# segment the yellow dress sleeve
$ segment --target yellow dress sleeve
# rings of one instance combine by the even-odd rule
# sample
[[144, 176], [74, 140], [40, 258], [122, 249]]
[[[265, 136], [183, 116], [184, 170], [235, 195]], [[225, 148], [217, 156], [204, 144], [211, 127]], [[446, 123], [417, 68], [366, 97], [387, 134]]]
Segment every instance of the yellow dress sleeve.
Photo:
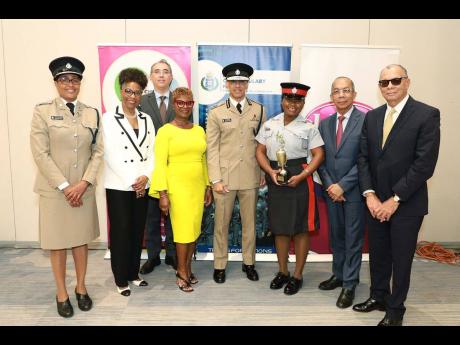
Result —
[[[207, 150], [203, 153], [202, 160], [202, 168], [203, 172], [204, 182], [206, 186], [211, 186], [211, 184], [209, 180], [207, 164], [207, 153], [206, 155]], [[206, 142], [206, 135], [202, 127], [198, 127], [201, 129], [200, 134], [205, 142]]]
[[159, 191], [168, 190], [167, 173], [168, 158], [169, 148], [169, 135], [167, 125], [159, 129], [155, 141], [154, 149], [155, 159], [155, 164], [151, 179], [151, 184], [149, 192], [149, 195], [156, 198], [159, 198]]

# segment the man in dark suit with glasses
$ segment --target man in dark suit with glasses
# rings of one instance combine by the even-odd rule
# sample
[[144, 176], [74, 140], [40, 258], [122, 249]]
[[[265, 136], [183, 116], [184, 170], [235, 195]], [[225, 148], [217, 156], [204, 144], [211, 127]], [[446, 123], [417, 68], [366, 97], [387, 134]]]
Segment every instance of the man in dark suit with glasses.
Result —
[[[369, 233], [370, 274], [371, 278], [370, 298], [363, 303], [357, 304], [352, 309], [358, 312], [369, 312], [375, 310], [386, 311], [385, 317], [380, 321], [379, 326], [401, 326], [405, 310], [404, 302], [409, 289], [411, 268], [419, 231], [424, 217], [428, 212], [428, 203], [427, 180], [433, 175], [438, 156], [440, 141], [440, 110], [415, 100], [408, 93], [410, 82], [407, 71], [403, 66], [394, 64], [386, 67], [381, 71], [379, 83], [380, 90], [387, 103], [367, 113], [361, 135], [361, 144], [358, 165], [360, 189], [365, 197], [368, 211], [366, 217]], [[393, 284], [390, 290], [390, 280]]]

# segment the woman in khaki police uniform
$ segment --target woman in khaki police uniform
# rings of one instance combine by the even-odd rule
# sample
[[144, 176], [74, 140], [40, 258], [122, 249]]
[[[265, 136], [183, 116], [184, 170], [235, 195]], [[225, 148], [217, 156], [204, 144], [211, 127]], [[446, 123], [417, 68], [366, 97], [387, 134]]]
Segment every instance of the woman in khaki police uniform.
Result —
[[[270, 284], [270, 289], [281, 289], [285, 283], [284, 294], [291, 295], [296, 294], [303, 284], [302, 274], [309, 249], [309, 232], [317, 229], [319, 225], [317, 210], [315, 203], [313, 183], [311, 176], [324, 159], [323, 141], [317, 128], [310, 123], [306, 123], [305, 118], [299, 115], [303, 108], [309, 86], [297, 83], [281, 83], [282, 91], [282, 108], [284, 112], [272, 118], [263, 124], [256, 138], [258, 145], [256, 151], [256, 157], [259, 164], [267, 175], [266, 179], [268, 188], [268, 210], [270, 229], [275, 236], [275, 245], [278, 258], [279, 271]], [[287, 159], [286, 169], [288, 173], [285, 185], [280, 184], [276, 178], [279, 171], [276, 153], [280, 147], [284, 148]], [[291, 238], [293, 238], [295, 246], [296, 262], [294, 274], [290, 276], [288, 269], [288, 255]]]
[[87, 244], [99, 236], [99, 228], [94, 187], [97, 171], [102, 161], [103, 146], [98, 110], [77, 101], [83, 72], [85, 68], [82, 62], [72, 57], [61, 57], [52, 61], [49, 65], [59, 97], [51, 101], [39, 104], [35, 107], [32, 121], [30, 137], [32, 154], [38, 167], [38, 171], [34, 191], [39, 194], [39, 227], [41, 247], [50, 251], [51, 264], [57, 288], [56, 302], [59, 315], [66, 317], [73, 317], [73, 310], [66, 287], [66, 266], [67, 248], [71, 248], [75, 264], [77, 283], [75, 290], [78, 306], [83, 312], [92, 308], [92, 301], [87, 292], [85, 284], [85, 277], [87, 268], [88, 248]]

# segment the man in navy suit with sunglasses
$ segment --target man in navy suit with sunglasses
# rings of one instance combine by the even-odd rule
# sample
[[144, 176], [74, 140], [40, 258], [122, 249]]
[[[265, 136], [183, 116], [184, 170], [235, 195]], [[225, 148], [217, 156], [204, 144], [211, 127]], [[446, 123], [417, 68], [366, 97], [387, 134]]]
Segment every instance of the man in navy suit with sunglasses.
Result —
[[[440, 110], [415, 100], [408, 93], [410, 82], [407, 71], [402, 65], [391, 64], [381, 71], [379, 83], [380, 90], [387, 103], [367, 113], [361, 135], [361, 144], [358, 165], [360, 189], [365, 197], [367, 206], [366, 218], [369, 234], [370, 273], [371, 277], [370, 298], [364, 302], [354, 306], [353, 310], [360, 312], [369, 312], [375, 310], [386, 311], [385, 317], [380, 321], [379, 326], [401, 326], [405, 310], [404, 302], [409, 289], [411, 268], [419, 231], [424, 217], [428, 212], [428, 201], [427, 180], [433, 175], [438, 156], [440, 141]], [[390, 280], [393, 284], [390, 290]]]

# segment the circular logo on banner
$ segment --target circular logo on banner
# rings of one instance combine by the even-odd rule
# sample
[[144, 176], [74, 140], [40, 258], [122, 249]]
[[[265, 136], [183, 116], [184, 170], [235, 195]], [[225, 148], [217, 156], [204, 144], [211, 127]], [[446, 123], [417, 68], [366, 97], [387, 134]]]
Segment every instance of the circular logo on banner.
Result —
[[[337, 112], [333, 102], [327, 102], [317, 106], [307, 113], [306, 118], [307, 122], [309, 122], [317, 126], [321, 123], [319, 122]], [[366, 113], [374, 108], [361, 102], [353, 102], [353, 104], [356, 108], [364, 113]]]
[[106, 72], [102, 85], [102, 90], [103, 108], [106, 111], [112, 111], [121, 100], [120, 92], [120, 88], [118, 80], [119, 73], [124, 69], [130, 67], [138, 68], [144, 72], [148, 79], [148, 84], [144, 92], [144, 95], [153, 91], [153, 85], [149, 78], [150, 74], [150, 69], [153, 63], [163, 59], [167, 60], [171, 66], [174, 79], [171, 81], [170, 90], [172, 91], [179, 86], [189, 87], [187, 79], [181, 67], [173, 60], [168, 56], [157, 51], [151, 50], [135, 50], [127, 53], [114, 60]]
[[224, 87], [224, 80], [222, 75], [222, 71], [223, 67], [215, 61], [209, 60], [199, 60], [198, 63], [198, 75], [200, 82], [199, 94], [198, 97], [200, 104], [207, 105], [214, 104], [218, 102], [224, 97], [226, 93], [226, 89]]
[[208, 72], [205, 77], [202, 78], [200, 83], [201, 87], [207, 91], [211, 91], [215, 90], [218, 86], [218, 79], [214, 76], [212, 72]]

